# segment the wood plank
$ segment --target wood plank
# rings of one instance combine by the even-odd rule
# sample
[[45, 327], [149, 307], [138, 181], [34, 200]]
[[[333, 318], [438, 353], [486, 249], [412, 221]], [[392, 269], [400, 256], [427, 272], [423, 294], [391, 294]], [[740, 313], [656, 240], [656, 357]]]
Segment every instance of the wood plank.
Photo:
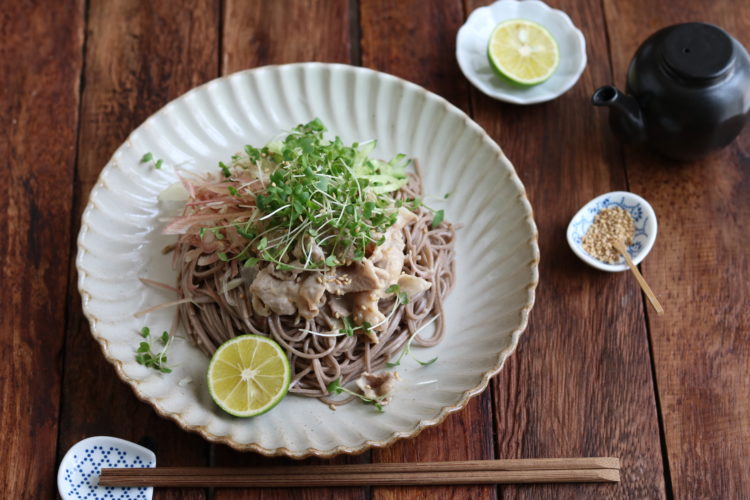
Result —
[[[446, 98], [465, 111], [469, 110], [468, 84], [461, 75], [453, 56], [456, 32], [463, 22], [463, 7], [459, 1], [361, 1], [362, 61], [364, 66], [390, 73], [417, 83]], [[472, 399], [464, 411], [450, 417], [439, 426], [426, 430], [415, 439], [401, 441], [386, 449], [373, 450], [373, 462], [395, 462], [488, 459], [494, 458], [492, 439], [492, 408], [489, 390], [480, 397]], [[378, 487], [371, 490], [373, 499], [436, 498], [494, 498], [496, 491], [492, 485], [477, 486], [403, 487]]]
[[[219, 4], [211, 0], [204, 0], [183, 4], [128, 0], [119, 2], [93, 2], [89, 3], [86, 51], [85, 86], [82, 97], [81, 129], [79, 143], [78, 177], [75, 190], [76, 234], [80, 215], [101, 169], [115, 150], [135, 127], [169, 101], [193, 87], [218, 75], [218, 27]], [[80, 298], [76, 291], [76, 276], [73, 271], [69, 285], [70, 305], [66, 346], [64, 387], [59, 456], [80, 439], [94, 435], [111, 435], [142, 443], [156, 451], [159, 463], [167, 465], [206, 465], [208, 460], [208, 444], [198, 436], [186, 433], [171, 421], [160, 418], [149, 405], [136, 399], [130, 388], [117, 378], [112, 367], [104, 360], [99, 346], [90, 335], [88, 324], [82, 314]], [[154, 498], [206, 498], [203, 490], [158, 490]]]
[[74, 145], [78, 124], [79, 92], [84, 24], [83, 1], [32, 5], [15, 2], [5, 3], [0, 14], [0, 70], [2, 82], [0, 97], [0, 114], [3, 118], [3, 137], [0, 141], [0, 168], [6, 183], [0, 201], [0, 227], [4, 228], [0, 246], [2, 287], [0, 298], [3, 309], [0, 319], [0, 393], [2, 397], [0, 416], [0, 482], [5, 498], [45, 498], [54, 495], [55, 457], [59, 412], [67, 273], [71, 238], [68, 230], [71, 216], [75, 155]]
[[[222, 72], [226, 74], [257, 66], [304, 61], [350, 62], [350, 3], [346, 0], [319, 2], [289, 0], [270, 2], [246, 2], [238, 0], [227, 0], [224, 11]], [[218, 500], [229, 499], [311, 499], [325, 498], [366, 499], [366, 489], [359, 487], [341, 488], [316, 488], [216, 489], [214, 498]], [[310, 459], [299, 461], [283, 458], [270, 458], [250, 453], [240, 453], [222, 445], [215, 445], [212, 465], [223, 466], [283, 465], [334, 463], [369, 463], [369, 453], [353, 457], [342, 456], [331, 460]]]
[[[605, 117], [589, 105], [590, 94], [598, 84], [609, 81], [610, 69], [602, 8], [598, 1], [558, 0], [547, 3], [566, 12], [583, 32], [587, 41], [588, 65], [579, 82], [566, 94], [551, 102], [527, 107], [502, 104], [473, 91], [476, 120], [491, 134], [514, 164], [526, 188], [538, 224], [541, 258], [539, 287], [529, 326], [517, 351], [495, 382], [497, 458], [576, 456], [617, 456], [622, 462], [622, 482], [617, 485], [504, 486], [500, 490], [503, 498], [659, 498], [665, 496], [659, 435], [642, 297], [630, 273], [608, 274], [588, 268], [568, 249], [564, 233], [571, 216], [586, 202], [600, 193], [627, 188], [619, 147], [608, 139]], [[487, 2], [467, 1], [467, 12]]]
[[[745, 498], [750, 490], [750, 477], [746, 463], [750, 453], [750, 355], [746, 332], [750, 331], [750, 252], [750, 224], [746, 221], [750, 210], [750, 131], [747, 126], [741, 136], [729, 147], [709, 157], [692, 163], [679, 165], [646, 152], [627, 149], [626, 160], [632, 190], [642, 195], [652, 203], [659, 219], [659, 236], [653, 251], [642, 265], [643, 273], [662, 300], [666, 311], [662, 317], [648, 315], [674, 498]], [[694, 2], [689, 6], [639, 1], [630, 2], [605, 1], [616, 83], [624, 88], [627, 65], [640, 43], [653, 32], [670, 24], [699, 20], [719, 25], [750, 48], [750, 5], [745, 2]]]
[[222, 71], [226, 74], [249, 68], [271, 64], [280, 64], [311, 61], [350, 63], [350, 15], [350, 3], [346, 0], [337, 0], [318, 2], [311, 0], [281, 0], [270, 2], [249, 2], [238, 0], [226, 0], [224, 12]]

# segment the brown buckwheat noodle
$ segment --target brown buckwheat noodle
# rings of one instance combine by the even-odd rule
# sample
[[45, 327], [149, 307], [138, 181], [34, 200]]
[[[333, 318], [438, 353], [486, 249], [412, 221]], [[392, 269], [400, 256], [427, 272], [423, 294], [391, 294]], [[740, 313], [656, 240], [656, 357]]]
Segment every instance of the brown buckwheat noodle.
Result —
[[[181, 297], [190, 301], [179, 305], [179, 321], [186, 328], [192, 342], [209, 356], [224, 342], [236, 336], [249, 333], [272, 337], [288, 353], [292, 372], [292, 381], [289, 392], [303, 396], [320, 398], [327, 403], [347, 402], [326, 399], [328, 384], [337, 379], [344, 384], [359, 377], [364, 371], [373, 372], [384, 367], [386, 362], [401, 351], [410, 337], [429, 321], [434, 321], [435, 332], [427, 338], [420, 332], [413, 338], [413, 346], [432, 346], [440, 342], [444, 333], [443, 301], [453, 286], [455, 277], [454, 228], [450, 223], [443, 222], [436, 228], [432, 227], [433, 213], [421, 207], [416, 211], [417, 219], [404, 227], [405, 251], [404, 272], [429, 281], [433, 285], [404, 306], [393, 297], [380, 300], [379, 309], [387, 317], [392, 314], [385, 330], [378, 334], [379, 343], [373, 343], [363, 334], [333, 336], [330, 332], [334, 326], [330, 309], [324, 305], [314, 319], [272, 314], [266, 317], [254, 313], [249, 298], [249, 282], [237, 287], [228, 284], [239, 279], [235, 269], [221, 261], [203, 266], [195, 256], [196, 248], [182, 237], [175, 247], [174, 262], [178, 272], [178, 287]], [[398, 199], [417, 198], [423, 193], [419, 172], [411, 175], [409, 183], [394, 195]], [[192, 258], [186, 258], [187, 252], [193, 252]], [[316, 335], [303, 330], [321, 333]]]

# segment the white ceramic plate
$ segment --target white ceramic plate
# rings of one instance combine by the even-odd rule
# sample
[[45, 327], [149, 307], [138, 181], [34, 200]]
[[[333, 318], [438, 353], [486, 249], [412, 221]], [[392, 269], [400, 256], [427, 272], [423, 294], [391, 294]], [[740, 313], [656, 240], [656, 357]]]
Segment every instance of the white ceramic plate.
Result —
[[[512, 0], [501, 0], [488, 6], [478, 8], [472, 12], [457, 34], [456, 55], [460, 68], [468, 80], [483, 93], [498, 100], [518, 104], [533, 104], [552, 100], [569, 90], [578, 80], [586, 65], [585, 39], [581, 31], [575, 27], [569, 16], [560, 10], [551, 8], [541, 1], [533, 0], [520, 1]], [[498, 23], [510, 19], [525, 19], [533, 21], [547, 28], [558, 43], [560, 56], [560, 63], [554, 74], [546, 81], [541, 84], [526, 88], [515, 86], [497, 76], [489, 65], [487, 54], [487, 46], [492, 32]]]
[[[78, 243], [79, 288], [91, 330], [121, 378], [131, 385], [138, 397], [152, 404], [158, 413], [173, 419], [183, 428], [238, 449], [299, 458], [310, 455], [329, 456], [339, 453], [356, 453], [414, 435], [463, 407], [469, 398], [481, 392], [514, 349], [534, 301], [538, 261], [537, 232], [523, 187], [508, 159], [483, 130], [449, 102], [409, 82], [371, 70], [336, 64], [305, 63], [257, 68], [214, 80], [171, 102], [135, 130], [105, 166], [84, 213]], [[441, 344], [417, 355], [440, 359], [426, 368], [404, 359], [398, 370], [403, 380], [385, 414], [377, 414], [371, 406], [353, 403], [333, 411], [316, 400], [289, 396], [269, 413], [250, 419], [237, 419], [224, 413], [214, 405], [206, 389], [205, 376], [208, 359], [186, 341], [175, 341], [169, 351], [174, 372], [164, 375], [135, 363], [139, 329], [147, 324], [156, 334], [169, 327], [175, 310], [161, 310], [136, 319], [133, 313], [173, 298], [140, 283], [140, 276], [173, 283], [170, 257], [160, 251], [171, 239], [161, 234], [163, 213], [156, 196], [176, 179], [174, 166], [197, 171], [215, 170], [218, 161], [227, 159], [246, 144], [262, 145], [281, 132], [317, 116], [346, 143], [378, 138], [377, 156], [386, 158], [402, 152], [421, 161], [426, 193], [440, 197], [450, 191], [451, 197], [441, 202], [448, 219], [463, 226], [457, 240], [457, 284], [446, 305], [447, 336]], [[159, 171], [138, 161], [148, 151], [165, 162]]]

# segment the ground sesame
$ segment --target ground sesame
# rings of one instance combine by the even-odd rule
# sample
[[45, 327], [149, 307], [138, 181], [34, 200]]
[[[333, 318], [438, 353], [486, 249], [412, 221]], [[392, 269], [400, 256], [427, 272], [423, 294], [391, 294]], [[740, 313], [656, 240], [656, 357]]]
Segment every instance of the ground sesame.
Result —
[[631, 215], [625, 210], [619, 207], [611, 207], [600, 211], [596, 216], [593, 223], [589, 228], [583, 238], [582, 243], [583, 249], [596, 259], [609, 263], [618, 263], [621, 258], [620, 254], [613, 246], [614, 241], [620, 240], [627, 246], [632, 245], [635, 228], [635, 224]]

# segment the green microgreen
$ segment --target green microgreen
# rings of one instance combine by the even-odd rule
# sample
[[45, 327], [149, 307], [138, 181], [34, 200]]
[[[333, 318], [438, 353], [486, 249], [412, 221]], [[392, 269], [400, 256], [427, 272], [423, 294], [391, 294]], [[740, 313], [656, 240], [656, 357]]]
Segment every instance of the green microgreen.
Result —
[[356, 392], [350, 390], [346, 388], [341, 384], [340, 379], [336, 379], [327, 386], [328, 393], [339, 394], [346, 393], [354, 396], [359, 398], [363, 403], [367, 404], [371, 404], [381, 413], [385, 412], [384, 406], [382, 400], [376, 399], [372, 399], [368, 398], [363, 395]]
[[353, 336], [354, 334], [354, 330], [353, 330], [351, 321], [349, 317], [343, 317], [342, 320], [344, 326], [339, 331], [339, 332], [348, 336]]
[[150, 152], [146, 152], [141, 158], [139, 162], [140, 164], [148, 163], [152, 163], [153, 168], [157, 169], [161, 169], [164, 160], [160, 159], [154, 160], [154, 155]]
[[162, 347], [158, 353], [152, 350], [152, 340], [149, 327], [144, 326], [139, 333], [141, 337], [146, 340], [140, 342], [136, 352], [135, 358], [138, 363], [145, 366], [156, 370], [162, 373], [169, 373], [173, 370], [167, 366], [167, 351], [172, 339], [167, 331], [163, 331], [161, 335], [158, 337], [157, 341]]
[[411, 344], [416, 335], [436, 320], [438, 316], [436, 315], [414, 332], [410, 336], [406, 343], [404, 348], [398, 357], [395, 362], [387, 362], [386, 367], [395, 367], [399, 366], [404, 356], [408, 354], [413, 359], [422, 366], [428, 366], [437, 361], [438, 357], [435, 357], [429, 360], [425, 361], [420, 360], [414, 356], [414, 355], [411, 351]]
[[434, 212], [432, 223], [432, 227], [435, 228], [439, 226], [443, 220], [444, 218], [444, 211], [445, 210], [441, 209]]
[[[252, 195], [258, 215], [234, 227], [240, 235], [247, 239], [253, 255], [260, 260], [275, 264], [277, 268], [318, 269], [324, 264], [329, 267], [364, 259], [371, 244], [379, 245], [385, 242], [384, 233], [397, 219], [397, 211], [391, 194], [407, 183], [406, 171], [409, 161], [404, 155], [398, 155], [389, 162], [370, 158], [376, 142], [346, 145], [338, 136], [331, 140], [324, 138], [326, 128], [318, 118], [307, 123], [299, 125], [281, 140], [274, 141], [260, 149], [247, 145], [243, 153], [233, 156], [229, 165], [218, 162], [230, 195], [240, 198]], [[240, 189], [245, 169], [263, 179], [265, 190], [253, 193]], [[301, 249], [304, 255], [299, 264], [289, 262], [287, 251]], [[312, 256], [315, 246], [327, 257], [317, 262]]]
[[223, 162], [219, 162], [219, 166], [223, 173], [224, 177], [229, 178], [233, 175], [229, 167]]
[[409, 303], [408, 293], [400, 290], [399, 284], [394, 284], [389, 286], [386, 291], [387, 293], [396, 295], [397, 301], [401, 304], [405, 305]]

